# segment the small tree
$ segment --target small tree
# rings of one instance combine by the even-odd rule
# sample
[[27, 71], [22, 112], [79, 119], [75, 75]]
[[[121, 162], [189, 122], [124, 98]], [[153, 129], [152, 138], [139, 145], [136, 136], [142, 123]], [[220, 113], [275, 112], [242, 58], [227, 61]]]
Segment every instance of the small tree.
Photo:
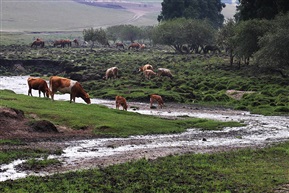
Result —
[[243, 21], [239, 23], [238, 24], [235, 29], [236, 29], [236, 38], [235, 40], [237, 44], [236, 45], [236, 53], [239, 58], [240, 59], [244, 59], [245, 63], [249, 65], [249, 60], [256, 51], [258, 51], [259, 47], [258, 42], [259, 38], [263, 36], [268, 31], [271, 26], [270, 22], [267, 20], [259, 20], [255, 19], [253, 20]]
[[286, 76], [283, 74], [284, 70], [289, 68], [289, 52], [288, 48], [289, 42], [289, 29], [288, 25], [289, 21], [289, 14], [288, 14], [284, 16], [279, 16], [274, 20], [271, 21], [272, 28], [262, 37], [260, 39], [259, 43], [260, 49], [254, 54], [255, 60], [256, 58], [255, 63], [259, 65], [260, 66], [265, 67], [278, 72], [283, 76]]
[[[203, 20], [197, 20], [189, 19], [180, 18], [172, 20], [160, 23], [154, 30], [153, 34], [153, 39], [154, 43], [162, 44], [171, 46], [175, 50], [180, 53], [189, 53], [197, 47], [202, 47], [206, 44], [211, 44], [214, 40], [214, 35], [216, 31], [207, 21]], [[186, 48], [185, 50], [182, 48]]]
[[225, 48], [226, 52], [229, 54], [230, 58], [230, 66], [231, 64], [232, 66], [235, 55], [235, 51], [237, 44], [234, 38], [235, 38], [235, 31], [236, 23], [233, 19], [229, 19], [223, 26], [220, 30], [218, 34], [217, 40], [218, 44]]
[[84, 40], [86, 41], [90, 41], [92, 42], [91, 46], [91, 50], [93, 48], [96, 41], [103, 45], [107, 45], [108, 43], [107, 36], [106, 38], [106, 33], [102, 28], [98, 29], [95, 29], [92, 28], [88, 29], [84, 29], [83, 32]]

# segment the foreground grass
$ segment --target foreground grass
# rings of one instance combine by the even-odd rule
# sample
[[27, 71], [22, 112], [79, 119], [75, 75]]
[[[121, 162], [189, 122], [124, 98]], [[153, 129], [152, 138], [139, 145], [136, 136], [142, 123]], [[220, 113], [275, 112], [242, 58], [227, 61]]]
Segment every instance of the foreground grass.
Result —
[[102, 136], [119, 137], [126, 137], [132, 135], [170, 133], [183, 132], [186, 128], [197, 127], [203, 129], [221, 129], [228, 126], [232, 127], [235, 126], [241, 126], [241, 123], [233, 122], [221, 122], [204, 119], [189, 118], [178, 120], [165, 119], [152, 116], [137, 114], [139, 113], [128, 112], [114, 109], [110, 109], [104, 106], [95, 104], [89, 105], [77, 103], [72, 104], [67, 101], [55, 101], [53, 102], [49, 99], [45, 98], [31, 97], [24, 95], [17, 95], [10, 91], [4, 91], [0, 91], [1, 101], [1, 106], [4, 106], [13, 108], [23, 110], [28, 117], [31, 114], [37, 114], [39, 118], [48, 120], [58, 125], [64, 125], [76, 129], [92, 128], [94, 133]]
[[73, 172], [44, 177], [30, 177], [23, 179], [12, 181], [0, 182], [0, 192], [19, 192], [23, 193], [28, 192], [123, 192], [222, 192], [252, 192], [257, 193], [272, 192], [280, 185], [289, 183], [289, 161], [289, 142], [275, 146], [257, 150], [242, 150], [234, 152], [221, 153], [217, 154], [195, 154], [179, 156], [171, 156], [148, 161], [144, 159], [139, 161], [116, 165], [101, 169], [96, 169]]

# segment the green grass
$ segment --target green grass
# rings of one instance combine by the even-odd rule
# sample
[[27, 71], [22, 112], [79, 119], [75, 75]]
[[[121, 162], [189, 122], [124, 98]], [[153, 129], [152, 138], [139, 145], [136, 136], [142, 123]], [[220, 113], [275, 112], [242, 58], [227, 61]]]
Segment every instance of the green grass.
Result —
[[221, 122], [204, 119], [189, 118], [182, 120], [173, 120], [160, 118], [152, 116], [138, 114], [138, 113], [123, 111], [114, 109], [110, 109], [104, 106], [93, 104], [89, 105], [77, 103], [69, 103], [69, 101], [52, 101], [46, 98], [32, 97], [24, 95], [17, 95], [12, 93], [11, 91], [2, 90], [0, 91], [1, 101], [1, 106], [4, 106], [13, 108], [23, 110], [27, 117], [30, 114], [37, 114], [41, 119], [45, 119], [50, 121], [57, 125], [64, 125], [75, 129], [88, 128], [86, 127], [93, 128], [93, 132], [98, 135], [116, 137], [126, 137], [132, 135], [168, 133], [173, 133], [182, 132], [186, 129], [196, 127], [204, 129], [211, 128], [220, 129], [229, 125], [232, 126], [241, 126], [241, 123], [233, 122]]
[[118, 165], [110, 166], [106, 168], [80, 171], [43, 177], [31, 177], [12, 181], [0, 182], [0, 192], [19, 192], [23, 193], [44, 192], [111, 192], [115, 193], [122, 192], [172, 192], [176, 193], [191, 192], [250, 192], [259, 193], [272, 192], [280, 185], [289, 183], [288, 169], [289, 167], [289, 142], [275, 146], [257, 150], [241, 150], [232, 152], [213, 154], [194, 154], [179, 156], [170, 156], [153, 160], [141, 160]]

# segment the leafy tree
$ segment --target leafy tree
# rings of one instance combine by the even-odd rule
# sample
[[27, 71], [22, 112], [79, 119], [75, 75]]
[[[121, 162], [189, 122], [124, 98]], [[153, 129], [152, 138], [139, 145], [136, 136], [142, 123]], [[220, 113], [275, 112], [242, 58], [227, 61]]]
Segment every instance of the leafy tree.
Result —
[[118, 39], [122, 41], [128, 41], [133, 42], [137, 39], [140, 38], [141, 34], [141, 30], [139, 27], [131, 25], [115, 25], [117, 26], [112, 26], [107, 28], [107, 31], [108, 37], [114, 41], [118, 40]]
[[217, 41], [218, 45], [221, 45], [228, 53], [230, 57], [230, 64], [232, 65], [236, 53], [235, 52], [237, 45], [236, 41], [235, 40], [235, 32], [236, 24], [235, 20], [231, 19], [228, 19], [218, 33]]
[[263, 36], [269, 30], [270, 26], [271, 26], [269, 21], [267, 20], [258, 20], [257, 19], [253, 20], [243, 21], [239, 23], [238, 24], [235, 29], [235, 37], [234, 37], [236, 53], [239, 59], [244, 59], [246, 64], [249, 64], [249, 59], [259, 48], [258, 42], [259, 38]]
[[[214, 35], [216, 31], [207, 21], [196, 20], [190, 19], [179, 18], [168, 21], [163, 22], [156, 26], [153, 33], [153, 39], [154, 43], [156, 43], [171, 46], [175, 50], [180, 53], [188, 53], [195, 48], [201, 46], [201, 47], [206, 44], [212, 43], [214, 40]], [[186, 47], [186, 50], [182, 49]]]
[[275, 16], [279, 13], [285, 13], [289, 11], [289, 5], [288, 0], [239, 0], [239, 4], [240, 3], [237, 7], [237, 12], [235, 16], [236, 20], [238, 21], [254, 19], [270, 19], [268, 20], [274, 19]]
[[124, 25], [122, 30], [121, 31], [121, 39], [126, 40], [130, 40], [128, 41], [133, 42], [140, 37], [141, 31], [139, 27], [131, 25]]
[[162, 9], [161, 13], [158, 17], [158, 21], [164, 21], [183, 17], [187, 19], [191, 18], [192, 19], [208, 19], [214, 27], [221, 27], [223, 23], [224, 19], [224, 17], [221, 13], [222, 9], [225, 7], [225, 3], [221, 3], [221, 0], [177, 0], [179, 1], [173, 0], [164, 0], [162, 3]]
[[289, 65], [289, 52], [288, 48], [289, 42], [289, 25], [288, 27], [289, 19], [289, 13], [284, 16], [278, 16], [275, 20], [271, 21], [272, 27], [264, 36], [260, 38], [259, 44], [260, 48], [254, 55], [255, 59], [256, 59], [255, 62], [260, 66], [262, 66], [270, 69], [276, 71], [280, 72], [283, 76], [285, 76], [283, 73], [285, 69], [288, 69]]
[[83, 32], [84, 40], [86, 41], [90, 41], [92, 42], [91, 49], [92, 49], [96, 41], [103, 45], [107, 45], [108, 43], [107, 36], [106, 38], [106, 33], [102, 28], [98, 29], [95, 29], [91, 28], [89, 29], [84, 29]]

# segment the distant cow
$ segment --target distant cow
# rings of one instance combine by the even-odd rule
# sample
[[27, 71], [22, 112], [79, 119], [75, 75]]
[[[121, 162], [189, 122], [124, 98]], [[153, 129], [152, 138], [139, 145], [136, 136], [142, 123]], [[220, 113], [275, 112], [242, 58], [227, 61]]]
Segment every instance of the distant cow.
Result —
[[102, 78], [106, 80], [108, 79], [115, 78], [117, 78], [118, 72], [119, 71], [117, 67], [112, 67], [108, 69], [107, 70], [104, 77]]
[[88, 104], [90, 104], [91, 103], [89, 95], [85, 92], [83, 88], [79, 82], [66, 78], [56, 76], [52, 76], [49, 81], [51, 93], [51, 99], [54, 100], [54, 94], [58, 91], [62, 93], [70, 93], [70, 104], [73, 100], [74, 103], [76, 97], [80, 97]]
[[41, 92], [42, 92], [44, 97], [49, 97], [50, 90], [49, 89], [46, 81], [40, 78], [30, 77], [27, 80], [29, 89], [28, 90], [28, 96], [32, 95], [32, 89], [40, 91], [39, 92], [39, 97], [41, 96]]
[[123, 43], [119, 42], [118, 42], [115, 44], [116, 48], [123, 48], [124, 49], [125, 48]]
[[166, 76], [172, 78], [173, 78], [173, 76], [170, 70], [166, 68], [158, 68], [157, 75], [160, 76]]
[[140, 46], [140, 50], [141, 48], [142, 50], [146, 48], [146, 45], [145, 44], [141, 44]]
[[152, 108], [154, 102], [157, 102], [159, 107], [162, 108], [164, 104], [162, 97], [159, 95], [153, 94], [151, 95], [150, 96], [150, 108]]
[[221, 54], [221, 51], [218, 46], [214, 45], [206, 45], [204, 49], [204, 54], [206, 54], [210, 52], [208, 51], [213, 52], [213, 55], [217, 50], [219, 54], [220, 52]]
[[146, 65], [139, 67], [139, 72], [142, 72], [149, 69], [149, 70], [153, 70], [153, 69], [152, 65], [148, 64], [144, 64]]
[[156, 73], [152, 70], [148, 70], [150, 69], [143, 71], [143, 73], [145, 77], [145, 78], [149, 80], [151, 77], [156, 75]]
[[42, 48], [43, 48], [45, 44], [44, 41], [38, 38], [31, 44], [31, 47], [35, 47], [40, 46]]
[[135, 43], [131, 43], [128, 47], [129, 51], [131, 49], [137, 49], [141, 48], [141, 44], [137, 43], [133, 42]]
[[122, 109], [127, 111], [128, 106], [125, 98], [121, 96], [116, 96], [115, 100], [116, 104], [116, 109], [120, 109], [119, 108], [120, 105], [124, 108]]

